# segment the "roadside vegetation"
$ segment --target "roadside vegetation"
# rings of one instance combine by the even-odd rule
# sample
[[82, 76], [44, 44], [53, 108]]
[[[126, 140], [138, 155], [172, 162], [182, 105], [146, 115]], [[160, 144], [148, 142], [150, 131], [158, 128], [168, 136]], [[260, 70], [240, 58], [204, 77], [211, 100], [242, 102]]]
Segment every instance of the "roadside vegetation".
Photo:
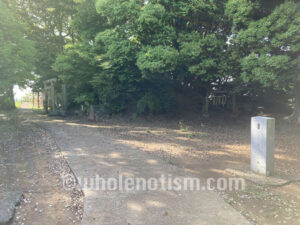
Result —
[[[96, 106], [99, 112], [107, 114], [117, 114], [131, 112], [135, 118], [138, 114], [156, 114], [173, 112], [177, 109], [195, 110], [207, 114], [207, 101], [216, 103], [215, 111], [230, 111], [235, 115], [247, 112], [256, 112], [263, 111], [267, 113], [279, 112], [287, 116], [294, 111], [290, 119], [298, 120], [300, 112], [299, 100], [299, 36], [299, 3], [295, 1], [234, 0], [220, 1], [183, 1], [103, 0], [92, 0], [74, 1], [70, 0], [38, 1], [1, 0], [0, 44], [2, 47], [0, 53], [1, 58], [0, 73], [1, 78], [0, 93], [12, 100], [12, 86], [16, 84], [23, 86], [30, 80], [35, 80], [30, 84], [35, 92], [42, 91], [43, 81], [53, 78], [58, 78], [58, 85], [65, 82], [68, 91], [69, 109], [78, 109], [82, 107], [87, 113], [91, 105]], [[14, 107], [12, 102], [6, 107]]]

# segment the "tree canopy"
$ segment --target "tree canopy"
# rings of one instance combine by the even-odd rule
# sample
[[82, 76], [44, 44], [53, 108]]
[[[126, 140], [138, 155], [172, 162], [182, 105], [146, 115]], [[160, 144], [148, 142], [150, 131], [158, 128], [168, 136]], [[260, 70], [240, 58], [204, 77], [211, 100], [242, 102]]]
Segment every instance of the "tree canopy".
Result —
[[27, 38], [24, 24], [20, 23], [13, 8], [5, 1], [1, 0], [0, 3], [0, 68], [0, 94], [8, 95], [13, 98], [12, 90], [13, 86], [17, 84], [23, 87], [28, 81], [28, 80], [33, 78], [33, 73], [35, 54], [35, 50], [33, 42]]
[[[22, 33], [26, 36], [16, 39], [29, 42], [25, 45], [30, 53], [35, 52], [28, 49], [31, 43], [28, 39], [34, 40], [37, 53], [32, 68], [32, 61], [24, 64], [35, 74], [39, 76], [35, 84], [37, 89], [41, 87], [42, 81], [55, 77], [67, 84], [69, 91], [70, 106], [82, 105], [100, 105], [104, 111], [111, 114], [129, 110], [139, 113], [158, 113], [168, 111], [179, 104], [178, 95], [189, 96], [199, 95], [202, 100], [197, 104], [204, 105], [205, 97], [215, 90], [226, 90], [230, 94], [258, 96], [267, 91], [276, 91], [290, 97], [292, 90], [297, 91], [299, 60], [299, 28], [300, 18], [299, 1], [231, 0], [189, 0], [185, 1], [175, 0], [64, 0], [57, 1], [13, 0], [14, 13], [21, 20], [23, 29], [18, 29], [18, 33]], [[16, 28], [9, 28], [10, 32]]]

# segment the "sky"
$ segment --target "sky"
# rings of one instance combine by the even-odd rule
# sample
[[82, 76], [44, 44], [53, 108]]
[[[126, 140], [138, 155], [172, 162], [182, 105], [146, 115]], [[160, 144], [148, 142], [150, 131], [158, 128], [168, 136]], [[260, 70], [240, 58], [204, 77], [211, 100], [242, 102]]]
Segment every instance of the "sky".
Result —
[[15, 85], [14, 88], [14, 92], [15, 100], [21, 100], [22, 96], [23, 98], [27, 93], [31, 93], [31, 88], [28, 87], [24, 89], [22, 87], [22, 89], [17, 85]]

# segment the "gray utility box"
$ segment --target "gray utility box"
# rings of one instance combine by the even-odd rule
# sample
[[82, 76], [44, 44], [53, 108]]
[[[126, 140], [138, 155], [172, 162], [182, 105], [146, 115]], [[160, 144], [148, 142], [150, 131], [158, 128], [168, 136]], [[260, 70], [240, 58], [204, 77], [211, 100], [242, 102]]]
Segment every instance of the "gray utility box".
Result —
[[259, 116], [257, 117], [252, 117], [251, 126], [251, 170], [258, 173], [270, 176], [274, 174], [274, 159], [275, 137], [275, 118], [263, 117]]

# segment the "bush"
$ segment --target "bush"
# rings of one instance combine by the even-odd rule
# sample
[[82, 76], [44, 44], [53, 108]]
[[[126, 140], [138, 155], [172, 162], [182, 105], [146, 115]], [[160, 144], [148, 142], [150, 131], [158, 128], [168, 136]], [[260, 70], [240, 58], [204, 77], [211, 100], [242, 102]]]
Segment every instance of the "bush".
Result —
[[12, 101], [10, 97], [3, 95], [5, 96], [0, 96], [0, 109], [3, 110], [7, 110], [14, 109], [14, 106]]
[[147, 92], [137, 103], [137, 114], [145, 114], [149, 113], [154, 114], [161, 113], [169, 111], [172, 107], [174, 102], [172, 98], [167, 94], [169, 93], [154, 94], [150, 92]]

